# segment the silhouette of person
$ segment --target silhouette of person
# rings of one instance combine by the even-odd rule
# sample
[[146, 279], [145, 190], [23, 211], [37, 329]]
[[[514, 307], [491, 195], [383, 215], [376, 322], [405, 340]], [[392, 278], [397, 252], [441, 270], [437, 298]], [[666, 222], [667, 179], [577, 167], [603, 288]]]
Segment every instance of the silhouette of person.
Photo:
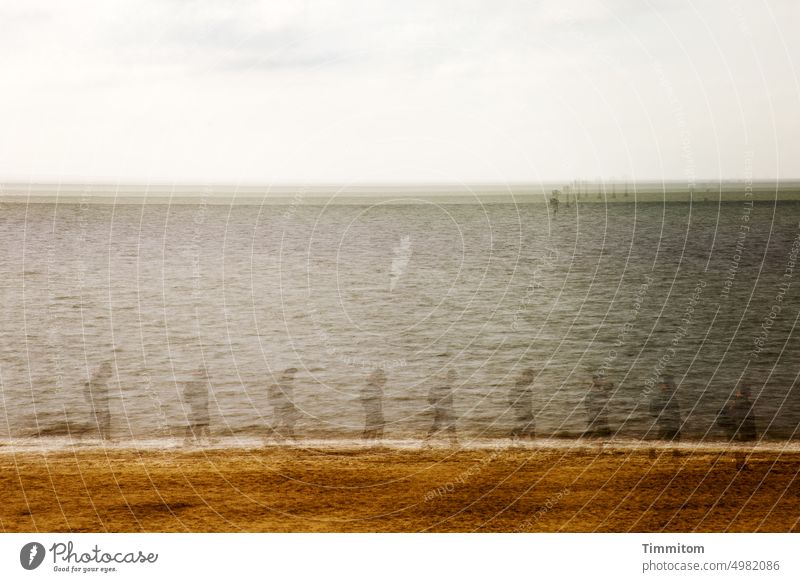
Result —
[[272, 429], [273, 433], [280, 438], [285, 438], [296, 439], [295, 428], [299, 415], [299, 411], [294, 402], [294, 377], [298, 370], [294, 367], [290, 367], [285, 369], [279, 381], [269, 387], [268, 394], [269, 401], [272, 406], [275, 419]]
[[208, 373], [206, 367], [202, 367], [193, 372], [191, 380], [185, 382], [183, 390], [183, 399], [188, 408], [188, 423], [185, 438], [187, 443], [193, 440], [198, 441], [203, 437], [210, 438], [209, 393], [209, 382]]
[[89, 381], [85, 383], [85, 388], [84, 395], [90, 406], [92, 419], [97, 427], [100, 437], [104, 440], [110, 440], [111, 422], [109, 387], [109, 382], [113, 375], [113, 368], [111, 362], [103, 362], [95, 372]]
[[377, 440], [382, 438], [385, 425], [385, 421], [383, 413], [383, 389], [387, 380], [385, 372], [380, 368], [376, 368], [369, 376], [367, 382], [361, 392], [360, 399], [365, 412], [365, 427], [363, 433], [363, 440]]
[[588, 419], [587, 431], [583, 434], [590, 437], [608, 437], [612, 434], [608, 424], [607, 412], [610, 393], [614, 386], [614, 384], [606, 380], [604, 374], [595, 374], [584, 401], [586, 407]]
[[445, 382], [439, 379], [431, 386], [428, 396], [429, 405], [434, 409], [434, 419], [425, 439], [430, 439], [439, 432], [446, 431], [452, 444], [457, 444], [456, 419], [454, 408], [454, 386], [457, 380], [457, 375], [456, 371], [451, 369], [447, 373]]
[[654, 417], [658, 426], [658, 438], [664, 440], [679, 441], [682, 423], [680, 407], [676, 393], [676, 387], [672, 375], [663, 375], [660, 379], [658, 389], [654, 392], [650, 402], [650, 415]]
[[756, 420], [753, 408], [753, 403], [750, 399], [751, 394], [751, 390], [749, 386], [744, 386], [735, 392], [734, 397], [720, 413], [717, 420], [718, 425], [724, 429], [731, 440], [744, 441], [750, 441], [757, 440], [757, 435]]
[[523, 438], [527, 438], [531, 439], [535, 438], [535, 419], [532, 402], [533, 394], [533, 385], [536, 374], [535, 370], [530, 367], [522, 371], [522, 372], [509, 393], [509, 406], [514, 411], [515, 423], [511, 433], [512, 438], [518, 439]]

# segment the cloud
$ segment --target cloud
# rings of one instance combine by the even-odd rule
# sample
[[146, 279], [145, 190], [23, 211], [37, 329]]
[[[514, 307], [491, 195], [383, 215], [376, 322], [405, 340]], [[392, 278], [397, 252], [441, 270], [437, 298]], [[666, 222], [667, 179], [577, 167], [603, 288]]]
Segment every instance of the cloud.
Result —
[[689, 139], [698, 176], [739, 176], [745, 148], [759, 152], [753, 168], [762, 175], [797, 176], [798, 169], [785, 161], [799, 159], [796, 135], [798, 41], [788, 28], [797, 10], [790, 2], [770, 2], [766, 11], [745, 3], [640, 2], [635, 0], [510, 2], [270, 1], [151, 0], [51, 2], [38, 0], [22, 3], [0, 0], [0, 110], [8, 112], [0, 139], [0, 175], [25, 178], [43, 176], [237, 181], [382, 179], [525, 180], [551, 177], [631, 176], [679, 178], [686, 174], [685, 143]]

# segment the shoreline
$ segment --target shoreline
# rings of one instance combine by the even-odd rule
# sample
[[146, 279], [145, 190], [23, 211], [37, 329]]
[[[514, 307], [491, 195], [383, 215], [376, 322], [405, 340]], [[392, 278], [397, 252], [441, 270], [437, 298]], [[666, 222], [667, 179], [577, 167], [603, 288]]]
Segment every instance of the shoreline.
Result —
[[747, 452], [770, 453], [800, 453], [800, 439], [788, 440], [762, 440], [750, 442], [717, 440], [684, 440], [676, 442], [617, 438], [609, 439], [554, 437], [543, 437], [527, 440], [514, 440], [510, 438], [486, 438], [462, 439], [455, 446], [445, 439], [397, 438], [374, 442], [356, 438], [299, 438], [295, 440], [279, 440], [254, 436], [215, 437], [199, 443], [186, 443], [184, 437], [167, 437], [152, 439], [113, 439], [106, 441], [96, 438], [44, 437], [28, 437], [0, 440], [0, 455], [43, 452], [86, 451], [153, 451], [176, 452], [217, 451], [231, 450], [236, 451], [280, 449], [315, 450], [386, 450], [413, 451], [417, 450], [466, 451], [524, 450], [529, 451], [561, 450], [566, 451], [609, 450], [629, 452], [676, 450], [684, 452], [708, 453]]
[[489, 532], [703, 532], [800, 531], [800, 452], [733, 448], [697, 450], [674, 447], [624, 449], [617, 446], [584, 446], [580, 448], [423, 449], [330, 447], [324, 448], [273, 446], [245, 449], [130, 449], [98, 447], [55, 451], [21, 451], [0, 455], [4, 502], [0, 508], [0, 530], [10, 532]]

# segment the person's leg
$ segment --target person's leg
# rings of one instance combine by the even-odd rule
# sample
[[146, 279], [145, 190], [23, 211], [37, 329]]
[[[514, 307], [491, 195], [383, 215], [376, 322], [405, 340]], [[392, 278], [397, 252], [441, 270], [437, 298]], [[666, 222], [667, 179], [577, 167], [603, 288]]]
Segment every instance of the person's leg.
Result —
[[609, 437], [613, 434], [609, 426], [607, 416], [603, 413], [599, 418], [599, 427], [601, 436], [605, 437]]
[[438, 410], [435, 414], [434, 419], [426, 435], [426, 439], [431, 439], [440, 429], [439, 424], [440, 420]]
[[102, 437], [101, 415], [100, 414], [94, 403], [90, 403], [91, 410], [90, 411], [91, 420], [94, 424], [96, 428], [98, 436]]
[[593, 410], [588, 411], [587, 428], [584, 436], [594, 437], [597, 436], [599, 428], [598, 414]]
[[447, 429], [449, 436], [450, 441], [452, 445], [456, 445], [458, 441], [456, 428], [454, 424], [450, 424]]
[[527, 439], [531, 439], [535, 438], [535, 420], [531, 411], [528, 411], [525, 416], [520, 419], [520, 436]]
[[371, 440], [373, 437], [373, 433], [375, 425], [374, 412], [369, 408], [365, 407], [365, 423], [363, 435], [363, 440]]
[[108, 414], [104, 411], [101, 415], [99, 422], [99, 428], [102, 440], [110, 440], [111, 436], [111, 426], [110, 411]]

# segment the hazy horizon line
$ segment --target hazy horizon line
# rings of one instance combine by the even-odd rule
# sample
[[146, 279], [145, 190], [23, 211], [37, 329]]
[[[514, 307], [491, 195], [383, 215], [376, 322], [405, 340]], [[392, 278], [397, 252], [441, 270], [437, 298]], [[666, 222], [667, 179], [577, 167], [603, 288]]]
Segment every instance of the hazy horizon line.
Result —
[[796, 183], [800, 185], [800, 176], [793, 178], [696, 178], [692, 180], [669, 178], [650, 178], [634, 179], [617, 177], [587, 179], [581, 178], [530, 180], [486, 181], [440, 181], [406, 180], [369, 181], [361, 182], [323, 181], [316, 180], [310, 181], [293, 180], [281, 181], [200, 181], [160, 179], [156, 180], [115, 179], [57, 180], [44, 180], [0, 179], [0, 187], [48, 187], [67, 188], [100, 186], [135, 187], [179, 187], [272, 188], [323, 187], [327, 188], [416, 187], [458, 187], [485, 186], [502, 187], [510, 186], [519, 187], [530, 187], [558, 185], [569, 186], [576, 184], [594, 185], [611, 184], [632, 185], [641, 184], [645, 185], [662, 184], [688, 188], [720, 184], [772, 184], [779, 185]]
[[284, 205], [355, 204], [373, 203], [390, 204], [553, 203], [561, 202], [568, 204], [675, 202], [719, 203], [746, 200], [762, 202], [800, 201], [800, 181], [768, 181], [730, 180], [687, 183], [682, 181], [622, 182], [571, 182], [439, 184], [424, 183], [392, 184], [273, 184], [269, 185], [161, 183], [58, 183], [0, 184], [0, 202], [22, 204], [70, 203], [107, 204], [261, 204]]

